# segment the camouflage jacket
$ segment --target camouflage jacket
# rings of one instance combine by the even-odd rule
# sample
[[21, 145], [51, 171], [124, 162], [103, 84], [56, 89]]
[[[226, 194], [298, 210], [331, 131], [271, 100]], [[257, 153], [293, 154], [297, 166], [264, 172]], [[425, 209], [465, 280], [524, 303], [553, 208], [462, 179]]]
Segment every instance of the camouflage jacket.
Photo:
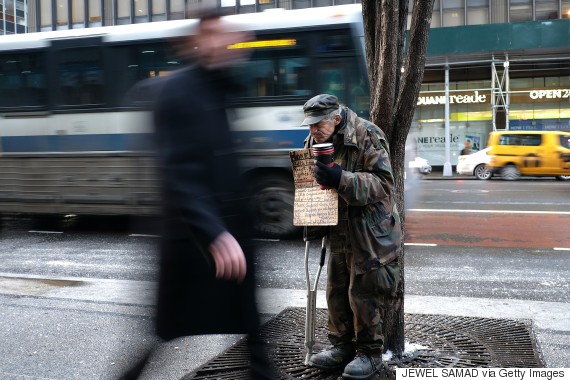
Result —
[[[334, 160], [343, 170], [338, 190], [339, 198], [339, 224], [330, 230], [331, 250], [341, 249], [352, 252], [354, 269], [357, 274], [364, 273], [391, 262], [397, 258], [401, 248], [401, 229], [400, 220], [393, 195], [394, 187], [394, 180], [389, 155], [389, 148], [384, 134], [377, 126], [366, 120], [361, 118], [353, 111], [344, 106], [342, 125], [333, 138], [334, 150]], [[311, 147], [314, 141], [309, 135], [305, 141], [305, 147]]]

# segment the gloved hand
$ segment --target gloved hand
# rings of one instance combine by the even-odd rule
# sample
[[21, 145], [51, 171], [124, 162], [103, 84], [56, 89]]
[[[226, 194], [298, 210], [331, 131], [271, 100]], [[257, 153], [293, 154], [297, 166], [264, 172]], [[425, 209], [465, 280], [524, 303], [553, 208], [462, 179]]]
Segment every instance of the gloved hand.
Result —
[[334, 164], [331, 168], [325, 164], [318, 161], [314, 161], [316, 166], [314, 170], [314, 175], [316, 179], [317, 183], [328, 188], [338, 189], [340, 183], [342, 172], [341, 168], [338, 164]]

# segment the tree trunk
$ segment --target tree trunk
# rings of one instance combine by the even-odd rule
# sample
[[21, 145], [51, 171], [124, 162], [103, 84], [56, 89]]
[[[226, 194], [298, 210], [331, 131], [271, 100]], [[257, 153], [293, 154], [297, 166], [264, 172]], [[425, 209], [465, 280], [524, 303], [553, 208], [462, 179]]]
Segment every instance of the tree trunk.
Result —
[[[385, 132], [390, 146], [391, 161], [395, 180], [395, 197], [402, 220], [403, 235], [405, 240], [404, 174], [405, 170], [405, 145], [412, 121], [423, 76], [433, 5], [434, 0], [414, 0], [412, 18], [407, 49], [405, 49], [408, 0], [362, 0], [366, 54], [371, 96], [370, 103], [370, 120]], [[404, 350], [404, 274], [405, 270], [404, 259], [404, 241], [399, 259], [401, 267], [401, 279], [396, 297], [390, 300], [384, 325], [384, 350], [390, 350], [395, 356], [401, 356]]]

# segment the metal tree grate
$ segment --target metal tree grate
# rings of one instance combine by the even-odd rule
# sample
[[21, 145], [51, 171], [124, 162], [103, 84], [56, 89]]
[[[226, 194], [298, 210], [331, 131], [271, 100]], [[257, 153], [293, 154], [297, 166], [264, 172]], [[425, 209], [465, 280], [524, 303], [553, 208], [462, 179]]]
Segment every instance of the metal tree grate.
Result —
[[[398, 361], [392, 360], [385, 363], [389, 369], [376, 378], [380, 378], [393, 375], [392, 370], [398, 367], [446, 367], [465, 368], [500, 367], [536, 368], [545, 367], [534, 337], [530, 322], [519, 320], [459, 317], [411, 314], [405, 314], [405, 331], [406, 341], [420, 345], [427, 348], [420, 349]], [[288, 308], [266, 323], [262, 329], [263, 337], [268, 343], [269, 353], [284, 379], [298, 378], [309, 379], [339, 379], [342, 372], [327, 372], [304, 365], [305, 352], [304, 342], [305, 308]], [[195, 372], [182, 379], [248, 379], [248, 358], [246, 341], [243, 339], [201, 367]], [[329, 346], [326, 329], [327, 313], [326, 309], [317, 309], [317, 325], [314, 351], [317, 352]]]

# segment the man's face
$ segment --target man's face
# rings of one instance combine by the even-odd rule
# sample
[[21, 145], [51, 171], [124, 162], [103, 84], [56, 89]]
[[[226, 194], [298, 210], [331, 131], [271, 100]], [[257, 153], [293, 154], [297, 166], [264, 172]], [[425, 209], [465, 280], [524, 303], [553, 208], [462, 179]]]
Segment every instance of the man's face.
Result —
[[219, 17], [202, 21], [199, 26], [198, 34], [190, 39], [194, 46], [193, 54], [203, 67], [207, 69], [215, 69], [224, 68], [241, 59], [245, 58], [249, 52], [245, 49], [228, 49], [229, 45], [249, 40], [251, 36], [247, 33], [230, 31], [228, 26]]
[[334, 133], [336, 125], [340, 122], [340, 115], [335, 115], [334, 119], [330, 120], [326, 118], [315, 124], [311, 124], [309, 128], [310, 128], [310, 134], [314, 139], [316, 143], [323, 143], [329, 141]]

